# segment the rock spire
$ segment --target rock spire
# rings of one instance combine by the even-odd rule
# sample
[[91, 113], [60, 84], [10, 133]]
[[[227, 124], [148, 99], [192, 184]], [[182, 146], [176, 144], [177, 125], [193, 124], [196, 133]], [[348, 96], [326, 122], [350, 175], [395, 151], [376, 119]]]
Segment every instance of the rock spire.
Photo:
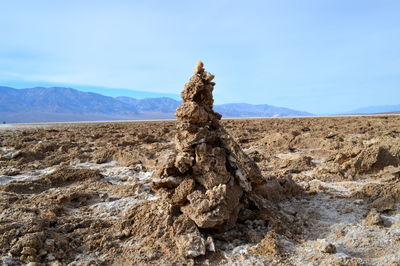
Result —
[[220, 123], [221, 115], [213, 110], [214, 75], [206, 71], [203, 64], [200, 60], [194, 70], [194, 74], [185, 85], [181, 95], [184, 103], [177, 108], [175, 115], [177, 119], [177, 132], [175, 138], [176, 153], [170, 155], [156, 173], [157, 180], [152, 186], [158, 189], [162, 187], [172, 189], [171, 196], [172, 203], [178, 205], [181, 212], [192, 220], [200, 228], [227, 230], [234, 226], [240, 210], [254, 198], [254, 190], [265, 183], [260, 170], [254, 161], [242, 151], [240, 147], [227, 132]]

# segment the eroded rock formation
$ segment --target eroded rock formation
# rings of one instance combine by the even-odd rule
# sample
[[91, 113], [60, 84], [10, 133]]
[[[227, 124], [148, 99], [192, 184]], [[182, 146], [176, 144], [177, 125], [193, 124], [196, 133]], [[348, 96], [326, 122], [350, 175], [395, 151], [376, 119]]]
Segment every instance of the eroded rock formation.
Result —
[[260, 170], [255, 162], [243, 152], [239, 146], [220, 124], [221, 115], [213, 110], [213, 97], [212, 93], [215, 85], [213, 81], [214, 76], [204, 70], [203, 64], [200, 60], [194, 70], [194, 74], [186, 84], [181, 94], [184, 103], [176, 109], [177, 127], [177, 133], [175, 137], [176, 153], [169, 155], [166, 159], [165, 164], [160, 167], [156, 173], [157, 181], [153, 184], [156, 189], [161, 187], [174, 189], [171, 200], [173, 204], [178, 205], [181, 212], [192, 220], [199, 228], [216, 229], [223, 231], [230, 229], [234, 226], [241, 209], [257, 197], [257, 187], [262, 187], [265, 183]]

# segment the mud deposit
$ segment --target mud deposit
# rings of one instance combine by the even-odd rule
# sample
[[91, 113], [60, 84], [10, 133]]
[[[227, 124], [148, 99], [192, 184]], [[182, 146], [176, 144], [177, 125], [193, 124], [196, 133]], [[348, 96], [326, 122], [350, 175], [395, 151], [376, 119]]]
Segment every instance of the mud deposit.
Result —
[[[190, 256], [180, 255], [179, 244], [188, 241], [193, 224], [182, 218], [182, 213], [171, 200], [175, 193], [173, 189], [154, 190], [152, 186], [154, 171], [159, 168], [162, 158], [175, 152], [175, 122], [146, 122], [71, 124], [42, 128], [6, 130], [0, 132], [0, 264], [15, 265], [32, 262], [60, 265], [80, 265], [178, 264], [297, 265], [399, 265], [400, 259], [400, 116], [382, 116], [378, 117], [309, 118], [242, 120], [222, 120], [221, 124], [233, 136], [248, 155], [256, 161], [266, 182], [266, 197], [274, 206], [274, 211], [257, 212], [255, 206], [240, 213], [234, 227], [228, 230], [198, 229], [202, 237], [197, 244], [204, 255], [187, 252]], [[285, 182], [296, 181], [298, 191], [285, 191]]]

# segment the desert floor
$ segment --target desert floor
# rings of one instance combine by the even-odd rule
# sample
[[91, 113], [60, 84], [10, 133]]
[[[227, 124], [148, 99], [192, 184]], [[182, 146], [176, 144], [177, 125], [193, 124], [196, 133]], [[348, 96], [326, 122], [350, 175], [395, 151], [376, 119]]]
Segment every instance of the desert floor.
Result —
[[279, 210], [279, 217], [285, 217], [281, 231], [271, 230], [268, 220], [257, 217], [239, 219], [236, 228], [227, 232], [201, 232], [211, 237], [213, 247], [203, 256], [188, 259], [178, 255], [174, 244], [174, 232], [179, 229], [172, 213], [166, 214], [171, 208], [168, 204], [168, 191], [156, 192], [151, 188], [152, 174], [164, 156], [174, 150], [175, 121], [74, 123], [15, 126], [2, 126], [0, 133], [0, 264], [11, 265], [32, 262], [60, 265], [100, 265], [167, 264], [308, 265], [400, 265], [400, 115], [363, 117], [323, 117], [272, 119], [251, 119], [223, 120], [222, 123], [241, 146], [259, 165], [265, 178], [273, 182], [284, 182], [289, 178], [295, 181], [300, 192], [290, 198], [285, 191], [271, 191], [270, 200]]

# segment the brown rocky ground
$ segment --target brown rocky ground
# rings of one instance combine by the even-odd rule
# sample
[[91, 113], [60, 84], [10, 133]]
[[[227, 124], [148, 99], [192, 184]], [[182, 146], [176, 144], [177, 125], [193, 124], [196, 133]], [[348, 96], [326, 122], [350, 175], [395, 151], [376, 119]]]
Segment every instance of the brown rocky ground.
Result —
[[[0, 131], [0, 264], [15, 265], [31, 262], [58, 265], [204, 264], [293, 265], [400, 265], [400, 116], [373, 116], [369, 117], [341, 117], [238, 120], [223, 120], [222, 124], [241, 146], [258, 164], [268, 184], [266, 197], [276, 205], [276, 213], [241, 213], [234, 228], [224, 233], [207, 230], [200, 232], [209, 237], [203, 247], [208, 251], [202, 256], [185, 257], [177, 255], [179, 243], [186, 241], [185, 235], [192, 226], [185, 220], [174, 219], [179, 211], [168, 202], [172, 195], [167, 191], [152, 191], [152, 174], [163, 158], [174, 150], [175, 121], [143, 122], [82, 123], [5, 128]], [[293, 180], [299, 185], [292, 191], [284, 184]]]

